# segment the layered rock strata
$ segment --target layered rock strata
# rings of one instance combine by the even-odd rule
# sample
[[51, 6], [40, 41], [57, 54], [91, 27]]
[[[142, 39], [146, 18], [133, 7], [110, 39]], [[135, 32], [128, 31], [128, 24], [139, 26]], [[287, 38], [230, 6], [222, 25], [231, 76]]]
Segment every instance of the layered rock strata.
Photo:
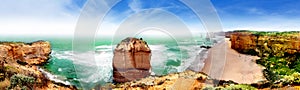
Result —
[[146, 42], [141, 39], [133, 38], [127, 38], [123, 40], [117, 45], [117, 46], [114, 51], [113, 64], [113, 81], [118, 83], [122, 82], [126, 82], [138, 79], [143, 78], [150, 75], [150, 73], [149, 71], [151, 68], [150, 62], [151, 58], [151, 51]]
[[[51, 52], [51, 46], [49, 42], [45, 41], [37, 41], [32, 43], [12, 42], [0, 42], [0, 85], [0, 89], [18, 89], [16, 90], [23, 89], [44, 90], [51, 90], [56, 89], [70, 90], [77, 89], [73, 86], [59, 84], [48, 79], [42, 72], [38, 70], [39, 66], [43, 65], [44, 64], [49, 60]], [[30, 83], [29, 84], [27, 79], [25, 78], [30, 78], [34, 80], [34, 81]], [[19, 80], [18, 82], [14, 82], [14, 80]], [[26, 84], [23, 83], [28, 83]]]
[[2, 42], [0, 45], [0, 56], [2, 60], [0, 61], [3, 61], [7, 63], [19, 63], [33, 65], [40, 65], [44, 63], [49, 59], [51, 51], [50, 43], [49, 42], [41, 41], [36, 41], [38, 42], [29, 43], [13, 42], [15, 43], [7, 42]]
[[276, 56], [282, 56], [285, 54], [291, 54], [300, 53], [300, 33], [289, 34], [283, 35], [265, 35], [253, 34], [249, 32], [237, 32], [233, 33], [230, 33], [231, 47], [231, 48], [236, 50], [242, 53], [253, 53], [254, 55], [259, 54], [261, 54], [258, 56], [269, 56], [264, 54], [272, 53], [276, 53]]

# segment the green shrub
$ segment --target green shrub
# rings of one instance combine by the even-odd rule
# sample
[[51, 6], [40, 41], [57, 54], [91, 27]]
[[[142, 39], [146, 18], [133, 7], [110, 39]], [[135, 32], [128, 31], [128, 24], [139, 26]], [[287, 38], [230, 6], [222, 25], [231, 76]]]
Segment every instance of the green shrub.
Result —
[[263, 74], [267, 80], [273, 83], [281, 78], [278, 77], [280, 76], [275, 73], [274, 72], [274, 71], [267, 68], [268, 69], [264, 69], [263, 72]]
[[215, 87], [211, 86], [207, 86], [202, 89], [203, 90], [215, 90]]
[[35, 79], [34, 77], [31, 77], [20, 74], [17, 74], [13, 75], [10, 79], [10, 83], [11, 83], [9, 87], [8, 88], [8, 89], [12, 89], [16, 87], [21, 87], [22, 89], [30, 87], [32, 87], [34, 83]]
[[238, 84], [240, 85], [231, 85], [221, 90], [258, 90], [254, 87], [249, 85], [242, 84]]
[[300, 73], [298, 72], [294, 72], [293, 74], [289, 75], [287, 75], [283, 76], [284, 81], [290, 84], [300, 84]]

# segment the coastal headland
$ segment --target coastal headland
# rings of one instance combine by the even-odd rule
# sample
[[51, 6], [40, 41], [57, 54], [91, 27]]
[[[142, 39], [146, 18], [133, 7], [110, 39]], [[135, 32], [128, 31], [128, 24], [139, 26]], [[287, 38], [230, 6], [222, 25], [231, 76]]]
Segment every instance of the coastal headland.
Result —
[[51, 81], [44, 73], [40, 71], [40, 66], [44, 65], [49, 60], [51, 51], [51, 46], [49, 42], [45, 41], [38, 41], [30, 43], [16, 42], [0, 42], [0, 89], [2, 90], [9, 89], [18, 90], [22, 89], [33, 90], [73, 90], [77, 88], [71, 85], [65, 85], [61, 83]]

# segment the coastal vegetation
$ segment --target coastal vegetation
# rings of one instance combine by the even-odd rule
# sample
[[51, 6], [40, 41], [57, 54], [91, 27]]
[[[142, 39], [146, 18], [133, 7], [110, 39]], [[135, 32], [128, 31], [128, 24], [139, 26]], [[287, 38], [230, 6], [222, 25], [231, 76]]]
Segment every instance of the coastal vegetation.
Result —
[[250, 85], [244, 84], [238, 84], [236, 85], [230, 85], [226, 87], [215, 87], [211, 86], [205, 87], [201, 90], [256, 90], [258, 89]]
[[263, 71], [265, 77], [268, 81], [270, 83], [270, 87], [281, 87], [289, 85], [296, 85], [300, 84], [300, 33], [299, 31], [279, 32], [270, 32], [248, 31], [235, 31], [230, 33], [231, 35], [230, 39], [233, 45], [231, 47], [237, 51], [240, 52], [247, 54], [255, 55], [260, 57], [260, 59], [256, 60], [256, 63], [261, 65], [265, 67]]
[[10, 79], [10, 86], [6, 89], [13, 89], [20, 88], [22, 90], [27, 90], [34, 89], [32, 88], [35, 81], [35, 78], [33, 77], [27, 76], [20, 74], [17, 74], [13, 75]]

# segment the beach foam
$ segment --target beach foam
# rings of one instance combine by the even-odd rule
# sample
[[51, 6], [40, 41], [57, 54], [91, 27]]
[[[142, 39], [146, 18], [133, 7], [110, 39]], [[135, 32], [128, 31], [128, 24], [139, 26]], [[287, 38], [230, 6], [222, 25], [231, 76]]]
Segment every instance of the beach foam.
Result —
[[[112, 49], [114, 45], [113, 46], [107, 45], [100, 45], [102, 46], [97, 46], [94, 51], [83, 52], [61, 51], [53, 51], [51, 56], [55, 59], [70, 60], [74, 63], [74, 65], [78, 79], [77, 80], [81, 82], [86, 84], [90, 83], [101, 82], [112, 82], [112, 62], [113, 54]], [[195, 63], [201, 67], [204, 65], [203, 61], [199, 62], [195, 62], [195, 61], [199, 61], [197, 57], [201, 56], [201, 60], [202, 59], [206, 57], [202, 57], [207, 51], [200, 48], [199, 46], [195, 45], [185, 45], [177, 46], [175, 45], [171, 46], [160, 44], [162, 45], [149, 45], [152, 51], [151, 61], [152, 69], [152, 74], [159, 75], [167, 74], [173, 72], [181, 72], [187, 69], [192, 65], [195, 65]], [[65, 70], [64, 68], [60, 68], [59, 71], [61, 70]], [[174, 64], [167, 65], [167, 63], [171, 63], [170, 62]]]
[[42, 72], [46, 77], [52, 81], [53, 81], [57, 83], [61, 83], [65, 85], [70, 85], [72, 84], [68, 81], [66, 81], [66, 78], [64, 76], [54, 75], [42, 69], [43, 68], [38, 68], [38, 70]]

